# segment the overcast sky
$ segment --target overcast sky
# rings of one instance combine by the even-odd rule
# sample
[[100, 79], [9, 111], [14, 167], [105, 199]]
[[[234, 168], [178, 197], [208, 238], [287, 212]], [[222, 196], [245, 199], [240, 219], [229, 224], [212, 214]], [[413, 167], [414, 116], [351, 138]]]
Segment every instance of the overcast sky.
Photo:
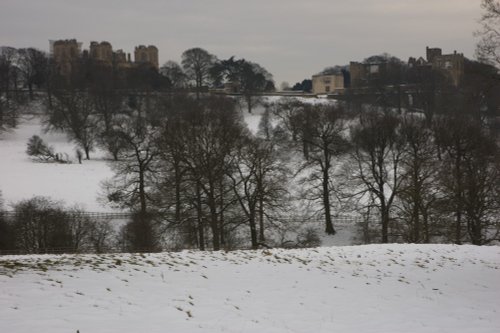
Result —
[[480, 0], [245, 0], [46, 0], [0, 0], [0, 46], [26, 47], [31, 46], [48, 51], [50, 39], [77, 38], [87, 49], [90, 41], [109, 41], [115, 49], [122, 49], [126, 52], [133, 52], [133, 47], [140, 44], [155, 44], [159, 49], [160, 64], [168, 60], [179, 61], [183, 51], [192, 47], [201, 47], [221, 58], [226, 58], [232, 55], [259, 63], [274, 75], [277, 86], [283, 81], [294, 83], [310, 76], [328, 66], [348, 64], [350, 60], [359, 61], [371, 55], [387, 52], [406, 61], [409, 56], [425, 56], [425, 46], [442, 47], [445, 54], [456, 50], [471, 58], [474, 54], [475, 40], [472, 33], [479, 28], [477, 21], [480, 15]]

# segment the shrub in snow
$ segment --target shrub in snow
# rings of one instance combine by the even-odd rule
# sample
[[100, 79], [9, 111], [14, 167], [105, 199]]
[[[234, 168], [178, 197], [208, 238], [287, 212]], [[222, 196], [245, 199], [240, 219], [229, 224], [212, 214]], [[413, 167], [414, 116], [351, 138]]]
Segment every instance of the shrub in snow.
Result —
[[27, 144], [27, 148], [26, 153], [30, 156], [42, 161], [48, 162], [69, 163], [68, 157], [66, 155], [55, 153], [53, 147], [47, 145], [38, 135], [33, 135], [29, 140]]
[[[13, 205], [14, 213], [7, 224], [0, 224], [0, 230], [6, 233], [0, 235], [0, 249], [17, 250], [26, 253], [48, 253], [64, 251], [89, 251], [101, 252], [113, 244], [114, 232], [111, 225], [106, 222], [99, 222], [90, 218], [86, 213], [76, 206], [68, 208], [61, 202], [55, 201], [47, 197], [37, 196], [30, 199], [21, 201]], [[2, 243], [5, 239], [10, 241]]]
[[297, 247], [304, 248], [313, 247], [317, 247], [321, 245], [321, 240], [317, 232], [314, 228], [309, 227], [297, 234]]

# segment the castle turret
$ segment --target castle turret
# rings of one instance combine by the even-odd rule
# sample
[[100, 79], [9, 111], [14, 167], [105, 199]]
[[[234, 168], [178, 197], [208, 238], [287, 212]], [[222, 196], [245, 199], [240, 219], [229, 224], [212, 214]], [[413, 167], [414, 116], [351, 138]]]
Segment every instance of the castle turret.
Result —
[[94, 41], [90, 43], [90, 53], [89, 51], [90, 58], [96, 61], [102, 62], [110, 65], [112, 63], [113, 59], [113, 53], [111, 44], [108, 42], [104, 41], [100, 43]]
[[426, 47], [426, 60], [431, 63], [438, 57], [442, 56], [442, 52], [441, 48], [432, 48]]
[[72, 72], [72, 70], [79, 58], [81, 53], [81, 44], [75, 39], [67, 39], [65, 40], [49, 41], [50, 45], [51, 55], [53, 59], [57, 69], [60, 75], [67, 76]]
[[157, 69], [159, 68], [158, 55], [158, 49], [154, 46], [152, 45], [148, 46], [140, 45], [136, 47], [135, 48], [134, 53], [134, 57], [135, 63], [142, 64], [149, 64], [153, 66], [153, 67]]

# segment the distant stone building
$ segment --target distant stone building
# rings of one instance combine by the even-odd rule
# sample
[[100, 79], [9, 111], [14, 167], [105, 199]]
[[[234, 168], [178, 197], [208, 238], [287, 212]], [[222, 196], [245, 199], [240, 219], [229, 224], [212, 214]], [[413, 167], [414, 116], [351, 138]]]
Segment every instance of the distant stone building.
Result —
[[154, 46], [152, 45], [148, 46], [140, 45], [136, 47], [135, 46], [134, 57], [135, 63], [140, 64], [149, 64], [156, 68], [157, 69], [159, 68], [158, 55], [158, 49]]
[[134, 57], [134, 62], [131, 61], [130, 53], [126, 54], [123, 50], [118, 50], [114, 52], [111, 44], [106, 41], [99, 42], [93, 41], [90, 43], [89, 50], [82, 51], [82, 44], [73, 39], [65, 40], [50, 41], [50, 49], [53, 60], [59, 73], [64, 76], [69, 76], [79, 60], [83, 57], [105, 66], [112, 66], [121, 69], [132, 68], [135, 66], [148, 64], [158, 70], [159, 69], [158, 54], [158, 49], [152, 45], [148, 46], [140, 45], [135, 48]]
[[385, 61], [376, 62], [361, 63], [359, 62], [350, 62], [349, 68], [351, 83], [351, 87], [356, 88], [367, 86], [376, 83], [382, 85], [389, 85], [397, 83], [401, 76], [401, 64], [396, 62]]
[[464, 74], [464, 67], [465, 59], [462, 53], [458, 53], [455, 51], [451, 54], [447, 54], [443, 55], [441, 48], [432, 48], [426, 47], [426, 54], [427, 62], [431, 64], [432, 69], [441, 71], [447, 75], [450, 79], [452, 84], [455, 86], [459, 86], [463, 80]]
[[443, 55], [441, 48], [432, 48], [426, 47], [426, 59], [420, 57], [417, 59], [410, 57], [408, 61], [408, 67], [411, 69], [415, 69], [420, 72], [427, 71], [438, 71], [448, 78], [451, 84], [455, 86], [459, 86], [462, 83], [464, 75], [465, 57], [460, 53], [455, 52], [452, 54]]
[[64, 76], [68, 76], [76, 65], [81, 55], [81, 44], [75, 39], [67, 39], [65, 40], [49, 41], [50, 47], [50, 51], [58, 73]]
[[89, 55], [90, 59], [100, 62], [104, 64], [108, 64], [111, 65], [113, 61], [113, 52], [111, 44], [108, 42], [104, 41], [100, 43], [93, 41], [90, 44]]
[[130, 53], [125, 53], [123, 50], [119, 49], [113, 53], [113, 64], [118, 68], [130, 68], [134, 65], [131, 61]]
[[344, 81], [344, 74], [340, 72], [339, 73], [325, 74], [317, 74], [312, 76], [312, 94], [327, 94], [344, 90], [345, 86]]

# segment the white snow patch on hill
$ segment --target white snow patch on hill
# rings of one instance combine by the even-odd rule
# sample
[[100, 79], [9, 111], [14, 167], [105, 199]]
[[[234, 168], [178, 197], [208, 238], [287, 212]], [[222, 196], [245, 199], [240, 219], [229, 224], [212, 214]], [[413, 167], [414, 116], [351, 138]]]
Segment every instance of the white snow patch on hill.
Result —
[[131, 332], [190, 332], [319, 332], [367, 333], [372, 332], [496, 332], [500, 330], [500, 248], [444, 245], [372, 245], [368, 246], [291, 250], [216, 252], [190, 252], [151, 254], [9, 256], [0, 257], [0, 332], [18, 333], [45, 332], [58, 333]]
[[[99, 151], [91, 153], [91, 160], [78, 164], [75, 157], [75, 145], [68, 142], [65, 133], [44, 133], [38, 117], [27, 117], [22, 119], [18, 128], [3, 134], [0, 140], [0, 189], [7, 205], [36, 196], [48, 196], [56, 200], [64, 200], [67, 205], [80, 205], [84, 209], [90, 211], [112, 211], [111, 208], [102, 206], [97, 200], [101, 181], [112, 176], [112, 172], [104, 158], [104, 153]], [[34, 135], [38, 135], [48, 144], [54, 147], [55, 152], [66, 154], [74, 162], [71, 164], [43, 163], [30, 160], [26, 153], [26, 145], [29, 138]]]

